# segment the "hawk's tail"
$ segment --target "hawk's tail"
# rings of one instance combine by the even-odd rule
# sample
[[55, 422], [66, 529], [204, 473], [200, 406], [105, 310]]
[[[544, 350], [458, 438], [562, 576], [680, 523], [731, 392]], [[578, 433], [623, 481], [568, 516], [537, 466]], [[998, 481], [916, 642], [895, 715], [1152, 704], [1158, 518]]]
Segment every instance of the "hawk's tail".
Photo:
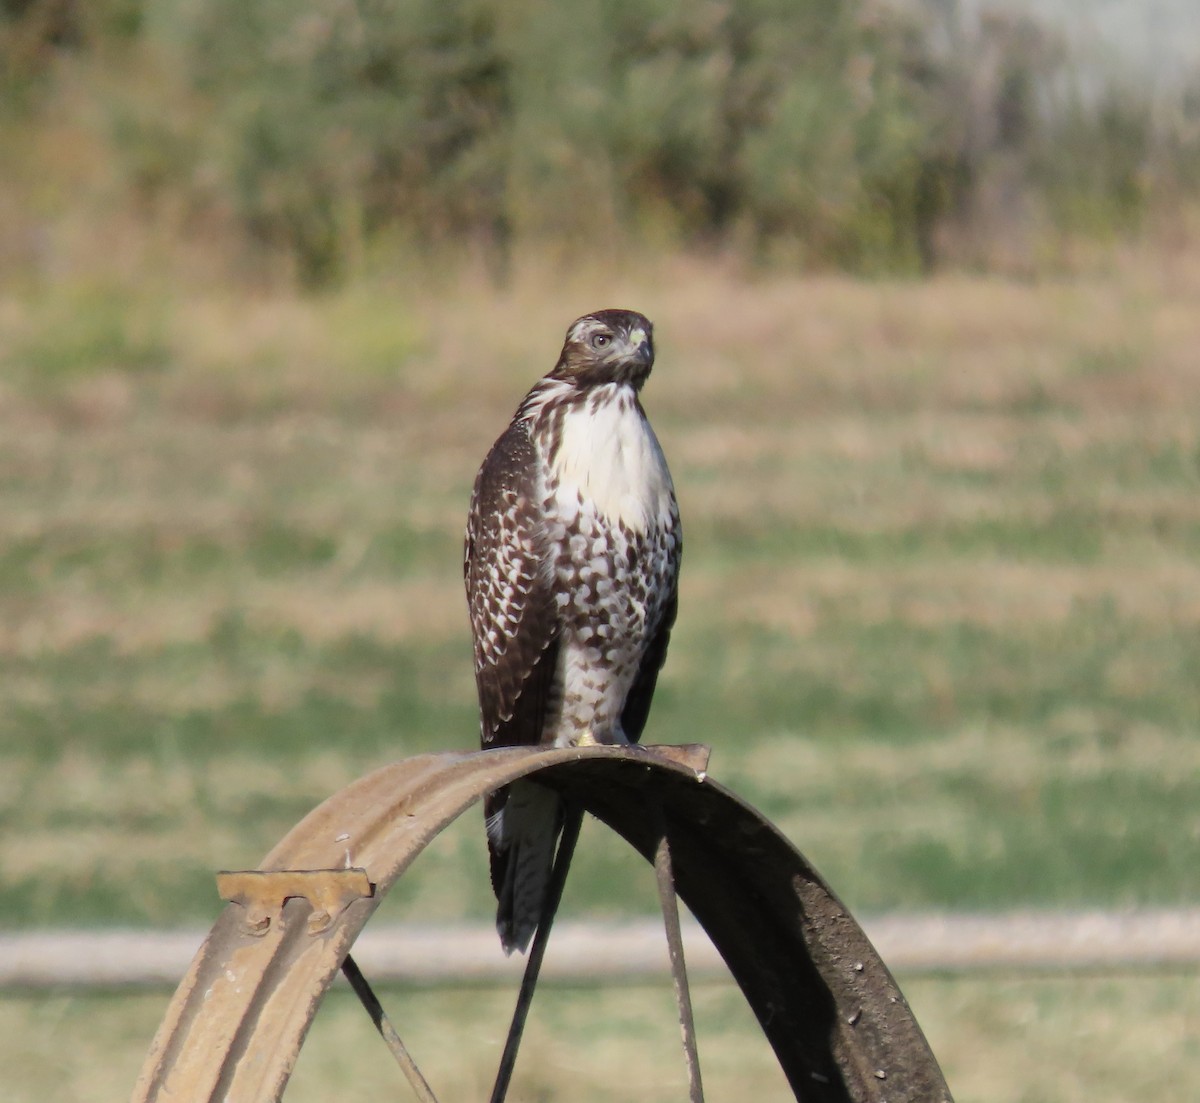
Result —
[[492, 796], [485, 806], [493, 888], [498, 900], [496, 925], [505, 952], [525, 951], [540, 920], [551, 879], [556, 847], [563, 823], [562, 800], [556, 793], [534, 782], [517, 781], [503, 791]]

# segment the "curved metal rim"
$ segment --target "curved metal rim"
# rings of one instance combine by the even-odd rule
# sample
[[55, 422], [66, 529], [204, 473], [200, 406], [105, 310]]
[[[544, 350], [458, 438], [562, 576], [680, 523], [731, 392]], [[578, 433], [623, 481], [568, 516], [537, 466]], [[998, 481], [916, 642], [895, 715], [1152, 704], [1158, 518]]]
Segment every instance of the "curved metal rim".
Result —
[[795, 847], [759, 813], [722, 786], [650, 747], [588, 747], [560, 749], [521, 748], [418, 756], [382, 768], [351, 784], [313, 810], [262, 861], [263, 871], [362, 867], [375, 887], [374, 897], [356, 899], [315, 934], [308, 927], [313, 908], [305, 898], [288, 899], [265, 930], [252, 930], [245, 909], [232, 903], [222, 912], [168, 1008], [134, 1091], [134, 1103], [168, 1098], [278, 1100], [319, 1003], [360, 931], [389, 889], [433, 838], [487, 792], [531, 774], [602, 820], [651, 861], [663, 822], [670, 838], [677, 890], [724, 958], [762, 1026], [797, 1099], [823, 1101], [950, 1100], [940, 1069], [893, 978], [854, 919]]

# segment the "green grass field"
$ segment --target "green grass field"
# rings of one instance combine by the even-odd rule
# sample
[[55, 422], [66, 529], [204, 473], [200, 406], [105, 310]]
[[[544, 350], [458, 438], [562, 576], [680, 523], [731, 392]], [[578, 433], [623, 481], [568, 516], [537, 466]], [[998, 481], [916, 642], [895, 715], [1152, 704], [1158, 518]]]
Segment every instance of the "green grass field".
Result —
[[[1198, 1088], [1200, 995], [1194, 977], [1037, 978], [1033, 979], [907, 980], [903, 985], [960, 1103], [1126, 1103], [1131, 1099], [1192, 1100]], [[687, 1097], [669, 984], [660, 986], [540, 991], [510, 1096], [515, 1100], [607, 1100], [636, 1097], [668, 1103]], [[0, 998], [0, 1062], [5, 1070], [6, 1098], [14, 1103], [102, 1103], [127, 1097], [166, 1000], [159, 996], [55, 996], [32, 999]], [[383, 993], [384, 1000], [440, 1100], [486, 1099], [511, 1008], [511, 993], [484, 989]], [[285, 1098], [291, 1103], [359, 1098], [406, 1099], [408, 1088], [362, 1010], [345, 989], [331, 993], [313, 1025]], [[704, 984], [693, 992], [706, 1096], [712, 1101], [750, 1099], [779, 1103], [792, 1097], [736, 988]]]
[[[309, 807], [370, 768], [420, 751], [473, 747], [477, 729], [459, 555], [469, 488], [478, 463], [530, 382], [553, 364], [566, 323], [590, 308], [628, 304], [656, 320], [660, 361], [643, 397], [675, 472], [686, 532], [680, 618], [646, 741], [712, 743], [712, 773], [774, 818], [854, 909], [1166, 904], [1200, 900], [1200, 272], [1163, 257], [1127, 260], [1096, 274], [1023, 283], [953, 276], [922, 283], [743, 277], [722, 267], [680, 262], [645, 272], [557, 279], [532, 269], [501, 295], [471, 281], [365, 288], [318, 300], [131, 294], [112, 289], [0, 301], [0, 924], [11, 927], [207, 922], [216, 914], [213, 869], [252, 866]], [[1008, 984], [920, 981], [918, 1009], [962, 1099], [1164, 1098], [1171, 1058], [1113, 1082], [1125, 1025], [1162, 1022], [1163, 1040], [1197, 1013], [1182, 981], [1157, 979]], [[489, 914], [482, 832], [471, 822], [414, 869], [395, 908], [422, 918]], [[100, 1021], [140, 1058], [163, 1003], [148, 997], [120, 1001], [56, 997], [3, 1003], [14, 1036], [76, 1037]], [[591, 830], [577, 859], [569, 904], [577, 914], [652, 907], [630, 857]], [[98, 1099], [94, 1057], [60, 1099]], [[1051, 1080], [1022, 1079], [1030, 1051]], [[118, 1097], [138, 1064], [121, 1056]]]

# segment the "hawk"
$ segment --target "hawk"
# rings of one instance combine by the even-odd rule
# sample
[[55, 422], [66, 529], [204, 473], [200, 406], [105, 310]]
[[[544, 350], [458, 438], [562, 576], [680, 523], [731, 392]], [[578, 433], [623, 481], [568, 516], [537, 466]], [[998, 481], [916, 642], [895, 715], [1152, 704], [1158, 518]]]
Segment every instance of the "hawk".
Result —
[[[611, 309], [589, 314], [571, 324], [556, 366], [533, 386], [484, 460], [475, 481], [466, 533], [464, 573], [473, 638], [483, 748], [636, 743], [642, 734], [676, 614], [681, 535], [677, 502], [665, 457], [637, 396], [655, 362], [651, 323], [638, 312]], [[521, 781], [488, 796], [485, 807], [492, 881], [498, 902], [497, 928], [505, 951], [525, 950], [538, 923], [562, 823], [561, 798], [533, 781]]]

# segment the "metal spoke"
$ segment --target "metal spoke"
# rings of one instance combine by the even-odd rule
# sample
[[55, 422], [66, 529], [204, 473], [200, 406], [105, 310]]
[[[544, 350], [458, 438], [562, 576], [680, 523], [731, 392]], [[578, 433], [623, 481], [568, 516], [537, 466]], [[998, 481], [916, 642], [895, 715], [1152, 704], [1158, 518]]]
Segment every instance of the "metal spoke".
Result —
[[687, 1072], [690, 1103], [704, 1103], [693, 1013], [683, 947], [677, 899], [666, 822], [664, 816], [654, 860], [657, 885], [663, 915]]
[[569, 868], [578, 839], [584, 813], [579, 806], [568, 803], [565, 808], [563, 829], [558, 846], [551, 878], [540, 919], [534, 935], [511, 1023], [489, 1103], [504, 1103], [512, 1075], [527, 1016], [548, 942], [553, 921], [558, 909]]
[[437, 1103], [436, 1097], [387, 1016], [372, 988], [352, 957], [347, 955], [342, 964], [342, 970], [407, 1079], [420, 1103]]

